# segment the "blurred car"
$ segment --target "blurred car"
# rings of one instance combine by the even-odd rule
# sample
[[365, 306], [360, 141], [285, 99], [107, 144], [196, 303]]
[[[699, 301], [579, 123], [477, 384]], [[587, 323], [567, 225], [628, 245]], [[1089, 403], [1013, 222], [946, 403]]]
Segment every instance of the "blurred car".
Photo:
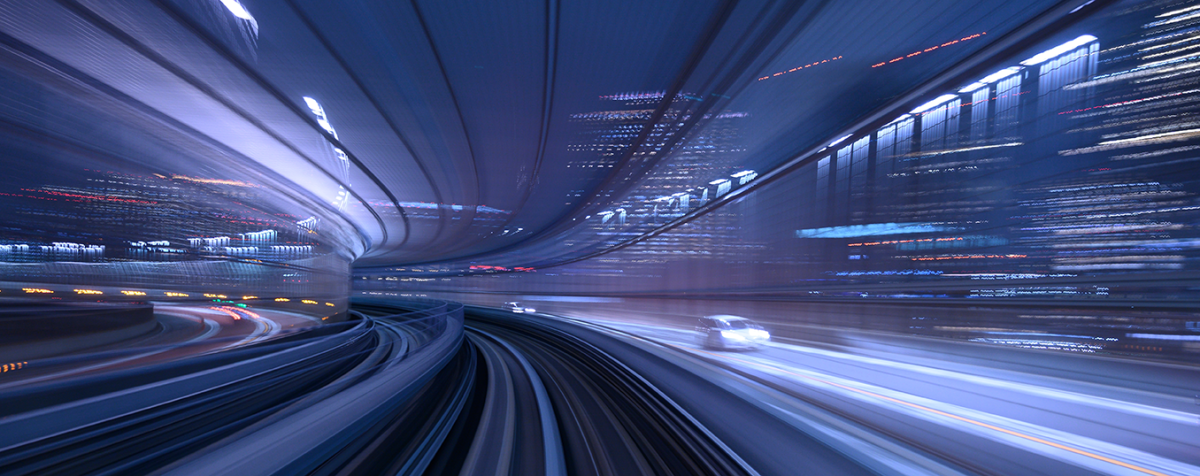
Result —
[[697, 337], [701, 345], [707, 348], [720, 349], [752, 349], [770, 340], [770, 334], [761, 326], [746, 318], [732, 315], [714, 315], [700, 318], [697, 328]]
[[507, 302], [501, 307], [512, 312], [517, 313], [532, 313], [536, 312], [535, 308], [521, 306], [519, 302]]

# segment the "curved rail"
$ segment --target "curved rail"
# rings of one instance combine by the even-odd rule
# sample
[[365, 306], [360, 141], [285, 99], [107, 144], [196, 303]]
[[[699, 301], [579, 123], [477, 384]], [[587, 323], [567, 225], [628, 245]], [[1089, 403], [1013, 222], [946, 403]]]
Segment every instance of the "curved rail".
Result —
[[[860, 465], [812, 440], [798, 440], [764, 411], [658, 357], [604, 334], [548, 316], [520, 315], [441, 301], [369, 302], [356, 302], [350, 322], [316, 327], [264, 341], [179, 360], [0, 387], [0, 468], [4, 474], [456, 474], [467, 475], [548, 474], [758, 474], [757, 466], [780, 472], [771, 448], [800, 443], [783, 462], [841, 474], [867, 473]], [[782, 442], [755, 449], [756, 443], [727, 428], [732, 420]]]

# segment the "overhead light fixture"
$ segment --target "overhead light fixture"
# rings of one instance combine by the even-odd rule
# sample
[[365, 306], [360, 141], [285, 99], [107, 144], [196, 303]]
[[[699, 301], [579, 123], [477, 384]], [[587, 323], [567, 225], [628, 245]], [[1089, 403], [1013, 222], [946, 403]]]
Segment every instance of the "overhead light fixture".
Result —
[[1021, 65], [1030, 66], [1039, 64], [1054, 58], [1097, 40], [1097, 38], [1091, 35], [1083, 35], [1072, 40], [1038, 54], [1024, 61], [1020, 62]]
[[985, 83], [993, 83], [1010, 76], [1016, 74], [1020, 71], [1020, 67], [1016, 66], [1012, 66], [998, 71], [988, 75], [981, 79], [980, 82]]
[[883, 126], [883, 127], [887, 127], [898, 123], [910, 118], [911, 116], [912, 115], [906, 113], [896, 118]]
[[974, 91], [987, 86], [987, 84], [980, 82], [974, 82], [963, 88], [958, 91], [960, 93], [970, 93]]
[[316, 100], [310, 97], [305, 96], [303, 99], [312, 112], [316, 115], [320, 116], [324, 116], [323, 108], [321, 106]]
[[242, 19], [250, 21], [255, 21], [254, 17], [242, 6], [238, 0], [220, 0], [223, 5], [235, 16]]
[[829, 143], [827, 147], [831, 147], [839, 143], [852, 136], [854, 134], [848, 134], [846, 135], [841, 137]]
[[910, 112], [913, 114], [919, 114], [930, 110], [950, 101], [958, 98], [958, 96], [954, 94], [945, 94], [919, 106]]

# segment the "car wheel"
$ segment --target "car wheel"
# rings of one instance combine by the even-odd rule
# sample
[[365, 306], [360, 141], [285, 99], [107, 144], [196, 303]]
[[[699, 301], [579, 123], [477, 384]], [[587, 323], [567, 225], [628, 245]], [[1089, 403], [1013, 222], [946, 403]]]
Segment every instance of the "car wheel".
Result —
[[713, 349], [718, 349], [723, 348], [723, 346], [719, 339], [719, 337], [715, 334], [710, 333], [706, 343], [706, 347]]

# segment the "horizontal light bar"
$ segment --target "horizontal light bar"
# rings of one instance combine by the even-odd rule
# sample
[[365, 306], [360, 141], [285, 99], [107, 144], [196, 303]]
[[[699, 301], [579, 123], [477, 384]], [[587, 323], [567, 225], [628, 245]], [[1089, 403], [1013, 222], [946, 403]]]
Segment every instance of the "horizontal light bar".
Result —
[[980, 82], [987, 83], [992, 83], [1016, 74], [1020, 71], [1020, 67], [1012, 66], [990, 74], [981, 79]]
[[980, 82], [976, 82], [970, 84], [963, 88], [958, 91], [960, 93], [969, 93], [979, 89], [987, 86], [987, 84]]
[[1097, 40], [1097, 38], [1091, 35], [1083, 35], [1074, 39], [1055, 47], [1038, 54], [1024, 61], [1020, 62], [1021, 65], [1030, 66], [1039, 64], [1054, 58]]
[[883, 127], [887, 127], [901, 122], [911, 117], [911, 115], [906, 113], [894, 119], [888, 123], [883, 126]]
[[958, 98], [958, 96], [953, 94], [945, 94], [919, 106], [910, 112], [913, 114], [919, 114], [935, 108], [950, 101]]
[[827, 147], [831, 147], [839, 143], [852, 136], [854, 134], [848, 134], [846, 135], [841, 137], [829, 143]]

